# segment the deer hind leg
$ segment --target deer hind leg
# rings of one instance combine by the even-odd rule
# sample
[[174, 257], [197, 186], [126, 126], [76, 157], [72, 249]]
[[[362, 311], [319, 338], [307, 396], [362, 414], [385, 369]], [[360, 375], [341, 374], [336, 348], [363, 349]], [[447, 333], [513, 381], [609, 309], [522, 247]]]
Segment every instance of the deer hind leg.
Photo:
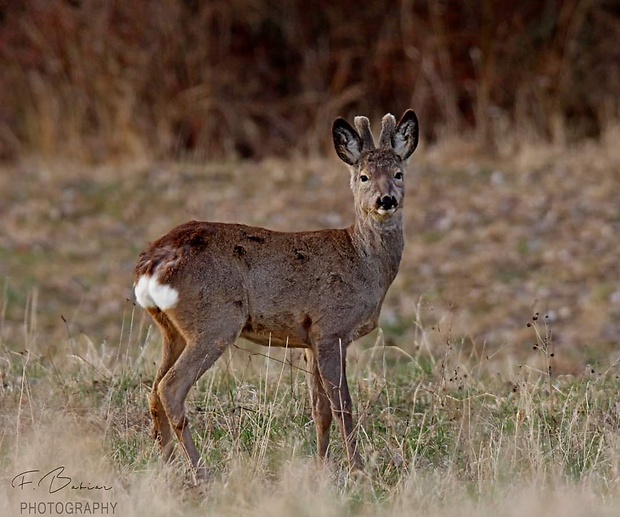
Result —
[[171, 425], [182, 445], [184, 453], [191, 464], [198, 478], [204, 479], [207, 474], [206, 470], [200, 463], [200, 456], [192, 438], [185, 407], [185, 400], [191, 388], [198, 380], [216, 361], [228, 346], [235, 343], [245, 322], [239, 314], [233, 314], [225, 321], [216, 321], [216, 328], [208, 329], [189, 334], [187, 340], [187, 345], [176, 362], [172, 366], [164, 376], [158, 386], [158, 394], [162, 402]]
[[173, 432], [164, 407], [158, 393], [158, 387], [159, 383], [179, 357], [187, 343], [165, 314], [157, 309], [150, 309], [149, 312], [159, 327], [163, 338], [162, 357], [149, 397], [149, 403], [153, 426], [153, 436], [158, 444], [164, 462], [169, 462], [174, 448], [173, 440]]
[[324, 459], [327, 452], [329, 442], [330, 428], [333, 417], [331, 409], [330, 401], [325, 391], [317, 362], [312, 351], [308, 349], [306, 352], [306, 358], [308, 365], [308, 380], [310, 388], [311, 401], [312, 405], [312, 415], [316, 426], [317, 442], [317, 451], [319, 459]]
[[325, 391], [331, 404], [331, 409], [339, 425], [345, 444], [350, 467], [353, 470], [363, 470], [363, 463], [357, 448], [357, 443], [352, 414], [352, 402], [346, 377], [346, 348], [349, 343], [336, 339], [328, 341], [319, 342], [316, 347], [318, 367]]

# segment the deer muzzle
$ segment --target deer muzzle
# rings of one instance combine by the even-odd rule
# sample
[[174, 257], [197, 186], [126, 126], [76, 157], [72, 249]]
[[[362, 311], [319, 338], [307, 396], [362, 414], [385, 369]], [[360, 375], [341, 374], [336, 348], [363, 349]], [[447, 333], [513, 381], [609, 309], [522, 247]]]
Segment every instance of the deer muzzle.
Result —
[[393, 196], [384, 195], [379, 197], [376, 202], [376, 206], [378, 211], [386, 212], [391, 211], [397, 208], [398, 203], [395, 197]]

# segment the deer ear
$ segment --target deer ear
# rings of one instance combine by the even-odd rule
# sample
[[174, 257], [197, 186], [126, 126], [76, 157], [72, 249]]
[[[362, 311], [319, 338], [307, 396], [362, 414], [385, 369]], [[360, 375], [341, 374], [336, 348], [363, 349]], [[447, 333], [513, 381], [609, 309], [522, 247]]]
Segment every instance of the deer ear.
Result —
[[403, 115], [397, 125], [394, 134], [394, 144], [393, 148], [396, 153], [403, 161], [410, 157], [418, 145], [419, 137], [419, 126], [417, 117], [414, 111], [409, 108]]
[[342, 118], [338, 118], [333, 122], [332, 131], [333, 140], [336, 152], [341, 160], [350, 165], [355, 165], [358, 161], [362, 151], [363, 143], [361, 138], [357, 132], [347, 121]]

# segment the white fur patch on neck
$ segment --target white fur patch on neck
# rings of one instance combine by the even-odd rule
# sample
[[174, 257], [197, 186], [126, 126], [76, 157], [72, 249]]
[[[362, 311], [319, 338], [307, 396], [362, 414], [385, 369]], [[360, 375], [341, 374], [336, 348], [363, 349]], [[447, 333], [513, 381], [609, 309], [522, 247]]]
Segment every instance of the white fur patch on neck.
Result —
[[152, 308], [156, 307], [163, 311], [173, 308], [176, 304], [180, 295], [177, 290], [165, 284], [161, 284], [158, 280], [157, 276], [142, 275], [135, 285], [135, 294], [138, 304], [145, 308]]

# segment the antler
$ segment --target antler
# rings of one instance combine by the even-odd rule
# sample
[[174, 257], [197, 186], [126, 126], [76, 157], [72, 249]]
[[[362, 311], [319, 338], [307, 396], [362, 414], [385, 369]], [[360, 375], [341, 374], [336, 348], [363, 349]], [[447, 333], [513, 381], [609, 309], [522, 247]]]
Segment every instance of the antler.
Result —
[[396, 125], [396, 121], [394, 116], [388, 113], [382, 119], [382, 129], [380, 135], [380, 148], [392, 148], [394, 144], [394, 133]]
[[373, 136], [370, 127], [368, 118], [363, 116], [356, 116], [354, 119], [354, 124], [362, 140], [362, 150], [371, 150], [376, 148]]

